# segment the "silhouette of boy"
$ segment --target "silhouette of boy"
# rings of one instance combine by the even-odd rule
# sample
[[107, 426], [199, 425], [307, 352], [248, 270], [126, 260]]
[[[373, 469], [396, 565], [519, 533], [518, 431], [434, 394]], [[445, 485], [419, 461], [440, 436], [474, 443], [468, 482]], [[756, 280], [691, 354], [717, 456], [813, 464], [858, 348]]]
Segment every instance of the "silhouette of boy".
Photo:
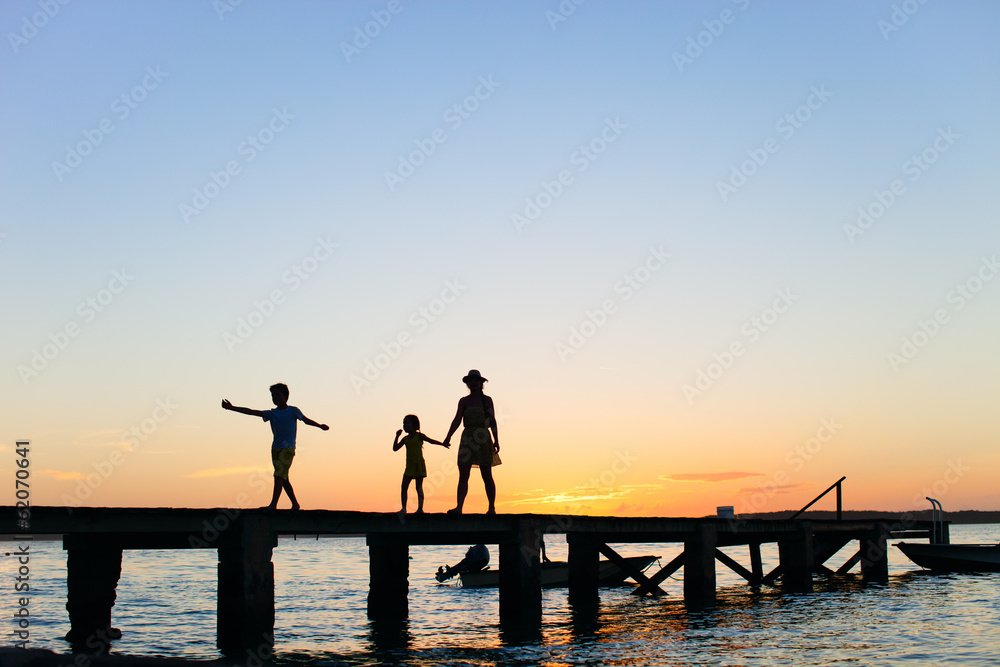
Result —
[[275, 510], [282, 490], [287, 494], [292, 504], [291, 509], [297, 511], [300, 507], [289, 479], [289, 469], [295, 454], [296, 420], [300, 420], [308, 425], [317, 427], [325, 431], [330, 428], [325, 424], [320, 424], [308, 418], [296, 407], [288, 405], [289, 389], [285, 384], [279, 383], [269, 387], [275, 409], [261, 411], [232, 405], [228, 399], [223, 399], [222, 404], [223, 409], [260, 417], [266, 422], [270, 422], [273, 438], [271, 453], [272, 463], [274, 467], [274, 484], [271, 502], [265, 509]]

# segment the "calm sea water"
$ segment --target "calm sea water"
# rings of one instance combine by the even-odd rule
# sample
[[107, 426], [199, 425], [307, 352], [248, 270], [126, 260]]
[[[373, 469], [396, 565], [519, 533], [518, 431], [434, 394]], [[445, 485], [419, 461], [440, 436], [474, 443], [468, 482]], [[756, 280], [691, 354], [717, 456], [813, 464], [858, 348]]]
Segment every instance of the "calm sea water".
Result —
[[[942, 575], [921, 571], [891, 547], [889, 583], [865, 586], [856, 575], [829, 582], [818, 580], [813, 594], [789, 595], [767, 587], [755, 592], [722, 564], [717, 564], [720, 592], [716, 605], [691, 610], [683, 604], [680, 577], [665, 582], [666, 597], [635, 599], [626, 588], [602, 590], [597, 615], [575, 616], [563, 589], [543, 592], [544, 619], [540, 637], [510, 636], [498, 626], [498, 592], [438, 584], [432, 576], [439, 565], [459, 561], [466, 547], [411, 547], [409, 621], [389, 627], [370, 623], [365, 614], [368, 579], [367, 549], [363, 538], [315, 538], [282, 539], [274, 553], [276, 585], [276, 661], [283, 664], [534, 665], [830, 665], [840, 663], [895, 666], [942, 665], [1000, 665], [1000, 574]], [[215, 643], [216, 575], [217, 556], [214, 550], [126, 551], [113, 619], [124, 636], [114, 644], [113, 653], [218, 659]], [[68, 646], [61, 638], [70, 627], [65, 606], [65, 553], [58, 541], [35, 543], [31, 559], [30, 646], [65, 652]], [[14, 559], [4, 555], [0, 569], [0, 594], [5, 646], [13, 643], [16, 572]], [[986, 543], [1000, 541], [1000, 525], [952, 526], [952, 541]], [[664, 564], [681, 550], [673, 545], [633, 545], [617, 548], [622, 555], [658, 554]], [[566, 546], [562, 536], [547, 537], [549, 558], [565, 558]], [[750, 563], [745, 547], [725, 549], [744, 565]], [[776, 551], [763, 547], [765, 569], [778, 563]], [[830, 562], [840, 565], [855, 545], [849, 545]], [[0, 554], [12, 550], [7, 542], [0, 544]], [[490, 550], [494, 566], [498, 556], [495, 546]]]

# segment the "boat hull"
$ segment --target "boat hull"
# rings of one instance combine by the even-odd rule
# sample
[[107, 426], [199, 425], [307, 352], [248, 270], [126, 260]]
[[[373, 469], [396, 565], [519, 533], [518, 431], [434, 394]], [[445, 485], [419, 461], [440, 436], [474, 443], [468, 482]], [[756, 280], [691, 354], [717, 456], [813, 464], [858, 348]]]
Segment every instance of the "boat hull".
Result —
[[[569, 563], [558, 561], [541, 564], [541, 585], [546, 588], [567, 587], [569, 583]], [[499, 586], [499, 570], [486, 569], [476, 572], [467, 572], [459, 574], [463, 587], [471, 588], [486, 588]], [[622, 585], [630, 575], [612, 562], [603, 559], [599, 563], [598, 586], [613, 586]], [[659, 557], [650, 555], [644, 556], [627, 557], [623, 559], [641, 572]]]
[[930, 544], [901, 542], [895, 545], [912, 561], [925, 569], [953, 572], [1000, 572], [1000, 545], [958, 544]]

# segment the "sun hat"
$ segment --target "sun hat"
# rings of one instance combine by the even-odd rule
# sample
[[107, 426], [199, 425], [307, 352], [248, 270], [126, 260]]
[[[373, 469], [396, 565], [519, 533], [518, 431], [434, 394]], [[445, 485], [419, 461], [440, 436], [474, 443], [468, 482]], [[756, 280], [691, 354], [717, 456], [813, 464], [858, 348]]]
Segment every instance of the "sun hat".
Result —
[[466, 376], [462, 378], [463, 383], [467, 383], [471, 380], [479, 380], [483, 382], [487, 382], [488, 380], [482, 376], [479, 370], [472, 369], [474, 370], [470, 370]]

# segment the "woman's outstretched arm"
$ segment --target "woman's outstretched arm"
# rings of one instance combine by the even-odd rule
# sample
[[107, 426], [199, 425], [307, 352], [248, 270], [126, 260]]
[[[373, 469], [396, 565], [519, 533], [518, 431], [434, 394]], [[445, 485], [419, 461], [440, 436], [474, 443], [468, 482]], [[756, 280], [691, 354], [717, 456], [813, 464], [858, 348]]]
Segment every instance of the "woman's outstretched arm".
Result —
[[446, 446], [450, 446], [450, 439], [461, 423], [466, 399], [464, 396], [463, 398], [459, 400], [456, 414], [449, 428], [447, 435], [442, 444]]

